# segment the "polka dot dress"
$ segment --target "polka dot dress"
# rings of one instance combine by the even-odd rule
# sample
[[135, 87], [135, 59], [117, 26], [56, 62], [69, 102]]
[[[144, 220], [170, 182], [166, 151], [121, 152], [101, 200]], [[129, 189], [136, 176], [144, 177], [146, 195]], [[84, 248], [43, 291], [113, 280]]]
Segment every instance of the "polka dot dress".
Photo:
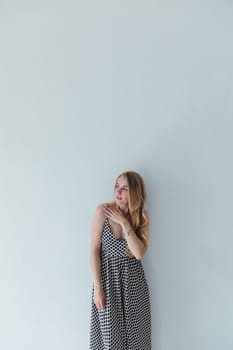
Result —
[[106, 298], [106, 306], [104, 311], [99, 311], [93, 301], [94, 290], [92, 290], [92, 303], [91, 316], [90, 339], [90, 350], [151, 350], [151, 319], [149, 293], [148, 287], [141, 261], [126, 255], [126, 250], [127, 244], [126, 240], [118, 240], [113, 233], [109, 224], [108, 219], [106, 219], [103, 231], [102, 239], [101, 262], [101, 276]]

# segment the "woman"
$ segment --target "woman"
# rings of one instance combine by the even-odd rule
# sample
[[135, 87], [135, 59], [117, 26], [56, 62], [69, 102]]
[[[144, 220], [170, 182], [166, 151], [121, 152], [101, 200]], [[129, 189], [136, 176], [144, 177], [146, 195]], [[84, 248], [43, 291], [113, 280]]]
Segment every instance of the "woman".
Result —
[[97, 206], [92, 223], [91, 234], [91, 263], [94, 285], [93, 284], [90, 338], [90, 350], [151, 350], [151, 319], [149, 293], [148, 287], [141, 261], [147, 249], [148, 237], [148, 213], [145, 209], [146, 192], [142, 177], [134, 171], [128, 171], [119, 175], [116, 181], [114, 193], [114, 202], [107, 204], [101, 204]]

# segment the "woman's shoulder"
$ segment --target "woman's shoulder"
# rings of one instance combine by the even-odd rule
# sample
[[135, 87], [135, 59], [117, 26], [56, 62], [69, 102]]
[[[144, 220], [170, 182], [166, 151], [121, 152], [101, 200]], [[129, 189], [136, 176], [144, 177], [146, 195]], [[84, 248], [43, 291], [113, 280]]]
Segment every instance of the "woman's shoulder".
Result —
[[99, 218], [105, 219], [106, 218], [105, 215], [104, 208], [107, 206], [111, 206], [114, 204], [112, 203], [108, 203], [104, 202], [106, 203], [101, 203], [96, 206], [95, 212], [95, 216]]
[[97, 225], [101, 224], [102, 225], [105, 221], [106, 218], [105, 215], [104, 209], [105, 203], [101, 203], [97, 205], [94, 212], [93, 218], [93, 222]]
[[111, 202], [104, 202], [106, 203], [101, 203], [96, 206], [96, 211], [99, 212], [103, 212], [104, 208], [107, 206], [111, 206], [115, 203]]
[[104, 203], [101, 203], [97, 205], [95, 209], [95, 216], [101, 217], [104, 216]]

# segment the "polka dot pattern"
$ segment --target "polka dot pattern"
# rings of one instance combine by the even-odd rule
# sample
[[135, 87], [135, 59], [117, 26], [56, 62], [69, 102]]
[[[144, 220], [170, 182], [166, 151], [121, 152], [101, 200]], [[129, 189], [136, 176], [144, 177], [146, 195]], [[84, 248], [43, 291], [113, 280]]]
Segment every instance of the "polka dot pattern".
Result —
[[101, 276], [106, 298], [106, 307], [104, 311], [99, 311], [93, 301], [94, 291], [92, 288], [92, 303], [91, 314], [90, 337], [90, 350], [151, 350], [151, 317], [149, 291], [147, 282], [141, 261], [126, 255], [126, 250], [127, 244], [126, 240], [118, 240], [114, 235], [108, 221], [106, 219], [103, 231], [101, 251]]

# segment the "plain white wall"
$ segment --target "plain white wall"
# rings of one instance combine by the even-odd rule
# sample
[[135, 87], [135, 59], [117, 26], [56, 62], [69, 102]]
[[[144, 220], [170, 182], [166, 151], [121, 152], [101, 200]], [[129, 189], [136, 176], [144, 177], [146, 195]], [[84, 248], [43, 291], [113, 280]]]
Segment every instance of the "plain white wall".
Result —
[[233, 10], [231, 1], [178, 1], [63, 1], [43, 0], [37, 1], [0, 1], [0, 214], [0, 350], [81, 350], [88, 349], [91, 290], [91, 274], [89, 262], [90, 224], [95, 207], [98, 203], [111, 200], [114, 181], [119, 172], [130, 169], [138, 171], [143, 175], [148, 189], [148, 208], [151, 214], [150, 247], [143, 261], [150, 287], [153, 317], [153, 350], [231, 350], [233, 346], [233, 325], [232, 184], [233, 168], [232, 164], [233, 60]]

